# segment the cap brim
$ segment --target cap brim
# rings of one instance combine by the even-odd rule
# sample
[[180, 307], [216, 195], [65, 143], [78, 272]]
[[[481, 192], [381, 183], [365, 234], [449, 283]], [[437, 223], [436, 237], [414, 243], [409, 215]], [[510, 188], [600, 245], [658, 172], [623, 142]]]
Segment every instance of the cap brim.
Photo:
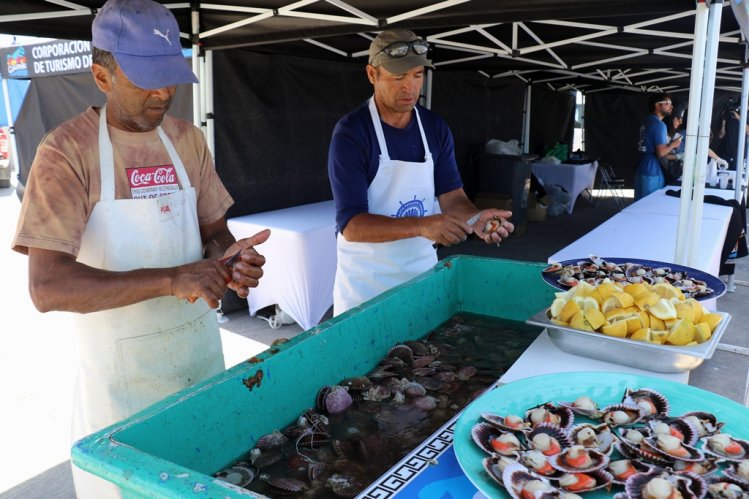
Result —
[[151, 56], [136, 56], [118, 53], [114, 53], [115, 60], [130, 81], [140, 88], [149, 90], [187, 83], [198, 83], [198, 79], [191, 70], [184, 56], [180, 53], [171, 55]]
[[429, 59], [422, 55], [411, 55], [401, 58], [394, 58], [384, 61], [380, 65], [392, 74], [404, 74], [414, 67], [423, 66], [434, 69], [434, 67]]

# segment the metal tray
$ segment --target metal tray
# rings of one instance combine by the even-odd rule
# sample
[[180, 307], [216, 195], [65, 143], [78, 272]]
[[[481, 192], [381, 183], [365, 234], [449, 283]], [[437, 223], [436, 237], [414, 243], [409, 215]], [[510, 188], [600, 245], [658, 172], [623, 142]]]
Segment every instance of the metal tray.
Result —
[[558, 347], [567, 352], [578, 355], [655, 372], [671, 373], [689, 371], [699, 366], [706, 359], [711, 358], [731, 318], [730, 314], [723, 312], [716, 312], [723, 317], [709, 341], [695, 346], [677, 346], [653, 344], [647, 342], [609, 336], [558, 325], [552, 322], [548, 316], [548, 309], [544, 309], [528, 319], [526, 323], [546, 328], [550, 338]]

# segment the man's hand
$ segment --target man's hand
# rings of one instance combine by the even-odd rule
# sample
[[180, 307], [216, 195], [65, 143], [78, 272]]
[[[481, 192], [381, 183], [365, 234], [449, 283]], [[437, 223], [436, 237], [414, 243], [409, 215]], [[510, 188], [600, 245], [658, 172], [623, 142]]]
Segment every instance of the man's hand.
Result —
[[473, 230], [464, 220], [455, 216], [443, 214], [438, 214], [425, 217], [418, 219], [418, 223], [421, 224], [421, 235], [426, 238], [435, 242], [443, 246], [449, 246], [460, 243], [466, 240]]
[[512, 212], [505, 210], [493, 209], [488, 209], [482, 210], [479, 219], [472, 227], [473, 233], [482, 239], [487, 243], [498, 243], [509, 236], [514, 230], [514, 225], [508, 220], [512, 216]]
[[223, 259], [227, 259], [234, 255], [237, 251], [241, 251], [240, 255], [234, 262], [229, 269], [230, 273], [226, 282], [227, 286], [237, 292], [238, 296], [245, 298], [248, 296], [250, 288], [258, 287], [259, 281], [263, 274], [262, 266], [265, 264], [265, 258], [256, 251], [254, 246], [264, 243], [269, 237], [271, 232], [268, 228], [250, 237], [240, 240], [230, 246], [225, 253]]

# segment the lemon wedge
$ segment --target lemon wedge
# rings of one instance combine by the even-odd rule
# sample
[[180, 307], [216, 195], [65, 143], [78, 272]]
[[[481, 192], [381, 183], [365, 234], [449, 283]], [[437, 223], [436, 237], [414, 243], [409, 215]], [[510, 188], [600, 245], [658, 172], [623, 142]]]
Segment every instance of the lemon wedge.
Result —
[[707, 323], [710, 327], [711, 333], [714, 332], [721, 320], [721, 315], [716, 313], [706, 313], [701, 318], [701, 322]]
[[601, 326], [601, 332], [605, 335], [616, 337], [621, 337], [623, 338], [627, 336], [627, 325], [625, 321], [620, 321], [609, 324]]
[[677, 315], [676, 310], [674, 305], [669, 299], [662, 298], [654, 305], [648, 308], [648, 312], [652, 315], [664, 321], [670, 319], [676, 319]]
[[653, 285], [653, 291], [663, 298], [673, 298], [675, 297], [683, 300], [684, 296], [682, 292], [671, 284], [667, 282], [663, 282]]
[[667, 338], [667, 343], [679, 346], [684, 346], [695, 340], [695, 327], [692, 321], [687, 318], [680, 318], [670, 331]]

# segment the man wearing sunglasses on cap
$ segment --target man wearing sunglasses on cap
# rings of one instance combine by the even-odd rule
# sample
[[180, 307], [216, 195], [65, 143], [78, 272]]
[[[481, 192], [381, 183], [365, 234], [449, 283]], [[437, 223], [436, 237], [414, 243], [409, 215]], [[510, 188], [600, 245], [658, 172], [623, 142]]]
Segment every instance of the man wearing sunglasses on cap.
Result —
[[673, 110], [671, 95], [660, 93], [651, 96], [649, 100], [650, 113], [640, 128], [640, 137], [638, 147], [640, 158], [635, 173], [635, 201], [665, 186], [665, 179], [659, 158], [665, 157], [672, 149], [678, 148], [682, 140], [681, 136], [670, 140], [669, 139], [666, 125], [663, 121], [664, 117], [670, 116]]
[[[424, 80], [425, 67], [433, 67], [427, 56], [428, 44], [409, 30], [398, 29], [383, 31], [371, 42], [366, 72], [375, 94], [359, 107], [341, 119], [334, 130], [329, 151], [328, 170], [336, 207], [337, 239], [337, 269], [334, 290], [334, 315], [339, 314], [431, 268], [437, 261], [435, 245], [453, 245], [462, 242], [472, 233], [490, 243], [506, 238], [513, 230], [508, 211], [494, 209], [478, 210], [465, 194], [455, 160], [453, 139], [447, 124], [433, 112], [417, 104]], [[496, 232], [484, 232], [483, 227], [496, 216], [500, 226]]]

